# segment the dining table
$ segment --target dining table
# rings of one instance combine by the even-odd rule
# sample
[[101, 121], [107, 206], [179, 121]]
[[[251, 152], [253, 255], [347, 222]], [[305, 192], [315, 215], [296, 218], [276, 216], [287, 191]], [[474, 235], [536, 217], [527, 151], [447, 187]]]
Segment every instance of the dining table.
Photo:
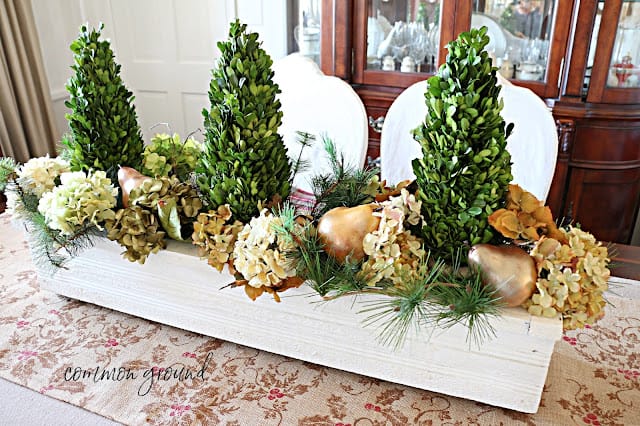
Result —
[[[327, 425], [499, 425], [629, 425], [640, 424], [640, 248], [618, 244], [609, 246], [615, 255], [605, 317], [595, 324], [579, 330], [566, 331], [555, 345], [538, 413], [529, 414], [401, 385], [293, 359], [165, 325], [69, 298], [41, 289], [24, 229], [3, 213], [0, 217], [0, 377], [125, 424]], [[158, 379], [167, 371], [175, 372], [165, 380]]]

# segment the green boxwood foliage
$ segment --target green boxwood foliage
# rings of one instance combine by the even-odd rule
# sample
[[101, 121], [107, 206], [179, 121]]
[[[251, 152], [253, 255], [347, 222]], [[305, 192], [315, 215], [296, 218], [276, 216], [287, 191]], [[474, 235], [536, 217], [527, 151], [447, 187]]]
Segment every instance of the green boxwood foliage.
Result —
[[500, 114], [504, 104], [498, 97], [501, 87], [497, 86], [496, 71], [484, 47], [488, 44], [487, 28], [483, 27], [463, 33], [447, 46], [449, 51], [446, 61], [435, 75], [428, 80], [428, 89], [425, 96], [428, 111], [424, 124], [414, 130], [414, 137], [421, 145], [424, 158], [412, 161], [426, 225], [421, 232], [427, 246], [446, 259], [452, 259], [460, 249], [464, 250], [471, 245], [491, 241], [493, 234], [486, 218], [502, 205], [511, 177], [511, 156], [506, 149], [506, 139], [512, 131], [513, 123], [506, 126]]
[[132, 93], [126, 88], [120, 76], [120, 65], [115, 62], [109, 41], [100, 40], [103, 24], [97, 29], [90, 30], [83, 24], [78, 38], [69, 46], [75, 57], [72, 68], [75, 72], [66, 85], [70, 98], [65, 104], [72, 111], [66, 115], [71, 132], [63, 140], [67, 152], [63, 155], [70, 160], [72, 170], [80, 170], [97, 169], [106, 171], [113, 182], [117, 182], [118, 165], [140, 168], [144, 146], [134, 106]]
[[282, 118], [280, 103], [276, 98], [279, 88], [273, 81], [272, 60], [261, 47], [257, 33], [246, 33], [246, 25], [237, 21], [231, 24], [228, 41], [218, 43], [221, 55], [212, 73], [209, 94], [211, 110], [203, 110], [205, 130], [204, 152], [200, 159], [197, 181], [203, 196], [211, 209], [216, 209], [219, 205], [228, 203], [236, 220], [246, 222], [258, 214], [258, 203], [266, 203], [276, 195], [286, 198], [290, 192], [291, 164], [281, 137], [277, 132]]

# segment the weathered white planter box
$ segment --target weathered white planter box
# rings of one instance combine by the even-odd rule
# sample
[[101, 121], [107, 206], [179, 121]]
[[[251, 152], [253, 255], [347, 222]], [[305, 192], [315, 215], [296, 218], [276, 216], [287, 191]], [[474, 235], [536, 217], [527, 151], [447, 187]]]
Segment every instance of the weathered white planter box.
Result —
[[195, 247], [171, 241], [168, 249], [149, 257], [145, 265], [131, 263], [121, 258], [121, 246], [106, 240], [100, 240], [96, 246], [70, 262], [67, 270], [60, 270], [51, 276], [40, 273], [42, 287], [59, 294], [184, 329], [274, 353], [384, 380], [529, 413], [537, 411], [554, 344], [562, 335], [562, 321], [530, 316], [524, 309], [510, 309], [494, 323], [497, 335], [480, 348], [469, 347], [464, 326], [457, 326], [447, 330], [421, 330], [420, 335], [409, 336], [403, 347], [397, 351], [377, 343], [375, 329], [361, 326], [366, 314], [357, 314], [360, 302], [373, 299], [359, 297], [356, 304], [349, 296], [325, 303], [314, 303], [322, 299], [305, 286], [281, 293], [282, 303], [277, 303], [267, 294], [252, 302], [241, 289], [219, 289], [233, 280], [229, 274], [220, 274], [196, 256]]

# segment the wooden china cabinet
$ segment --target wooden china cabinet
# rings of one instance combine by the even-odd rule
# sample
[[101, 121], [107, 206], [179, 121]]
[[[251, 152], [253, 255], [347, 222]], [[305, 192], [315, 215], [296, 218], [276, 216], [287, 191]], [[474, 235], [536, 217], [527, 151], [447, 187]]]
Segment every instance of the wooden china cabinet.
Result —
[[552, 108], [559, 134], [558, 161], [552, 187], [547, 201], [556, 215], [568, 217], [593, 232], [598, 239], [626, 244], [630, 242], [640, 202], [640, 0], [520, 0], [322, 0], [321, 67], [325, 74], [335, 75], [349, 82], [362, 99], [371, 121], [368, 156], [376, 159], [380, 152], [379, 126], [393, 100], [408, 86], [429, 77], [445, 59], [445, 45], [463, 31], [486, 24], [492, 39], [489, 48], [502, 72], [516, 84], [530, 88]]

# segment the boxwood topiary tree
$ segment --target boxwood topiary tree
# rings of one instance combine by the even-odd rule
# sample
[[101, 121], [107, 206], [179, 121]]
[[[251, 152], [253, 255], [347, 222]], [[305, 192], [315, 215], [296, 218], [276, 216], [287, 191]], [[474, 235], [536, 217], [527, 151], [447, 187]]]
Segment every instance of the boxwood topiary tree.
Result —
[[276, 98], [279, 88], [273, 81], [272, 60], [260, 46], [257, 33], [246, 33], [246, 26], [237, 21], [231, 24], [228, 41], [218, 43], [221, 55], [212, 74], [209, 93], [211, 110], [203, 109], [205, 132], [204, 151], [200, 159], [197, 182], [203, 197], [209, 204], [209, 208], [214, 209], [223, 204], [228, 203], [235, 218], [244, 222], [258, 214], [258, 202], [266, 203], [276, 195], [286, 198], [290, 191], [291, 165], [282, 138], [277, 132], [282, 118], [280, 103]]
[[74, 55], [74, 63], [72, 67], [75, 73], [65, 85], [71, 97], [65, 104], [71, 111], [66, 117], [69, 123], [70, 133], [62, 140], [67, 149], [65, 155], [70, 160], [72, 170], [87, 170], [91, 168], [104, 170], [114, 183], [117, 182], [117, 173], [118, 165], [140, 168], [144, 146], [134, 106], [132, 93], [126, 88], [120, 76], [120, 65], [115, 62], [109, 41], [99, 39], [104, 26], [101, 24], [98, 30], [89, 30], [86, 25], [82, 25], [79, 37], [71, 44], [70, 48]]
[[454, 41], [449, 43], [447, 59], [435, 75], [428, 80], [428, 89], [425, 95], [428, 111], [424, 124], [414, 130], [414, 137], [422, 146], [423, 158], [413, 160], [413, 167], [426, 226], [422, 228], [422, 235], [427, 246], [444, 258], [452, 259], [459, 250], [474, 244], [490, 241], [494, 235], [486, 219], [492, 212], [502, 206], [509, 183], [512, 179], [510, 154], [506, 149], [506, 139], [512, 131], [513, 123], [506, 126], [500, 114], [504, 104], [498, 97], [501, 88], [497, 85], [496, 72], [484, 47], [488, 44], [487, 28], [483, 27], [463, 33]]

